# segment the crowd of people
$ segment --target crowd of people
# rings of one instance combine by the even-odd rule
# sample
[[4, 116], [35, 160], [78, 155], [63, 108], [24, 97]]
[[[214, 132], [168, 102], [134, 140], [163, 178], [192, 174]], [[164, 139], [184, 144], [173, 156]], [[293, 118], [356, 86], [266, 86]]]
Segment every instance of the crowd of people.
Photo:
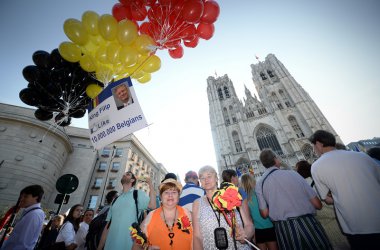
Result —
[[[21, 191], [18, 206], [24, 209], [10, 236], [4, 242], [0, 250], [36, 249], [45, 250], [54, 249], [107, 250], [130, 249], [230, 249], [258, 249], [262, 250], [293, 249], [378, 249], [380, 240], [380, 168], [379, 161], [362, 152], [349, 151], [337, 145], [334, 134], [319, 129], [310, 138], [318, 159], [311, 164], [304, 160], [299, 161], [292, 170], [281, 167], [281, 159], [271, 149], [263, 149], [260, 154], [260, 160], [265, 169], [263, 175], [256, 180], [249, 172], [239, 176], [237, 171], [228, 169], [219, 174], [223, 178], [220, 182], [215, 168], [208, 166], [201, 167], [198, 172], [190, 171], [186, 173], [184, 186], [177, 180], [177, 176], [172, 173], [167, 174], [159, 186], [157, 196], [149, 177], [146, 181], [150, 189], [149, 194], [135, 188], [137, 177], [131, 172], [126, 172], [121, 178], [122, 192], [119, 196], [116, 191], [110, 191], [106, 196], [106, 206], [96, 214], [92, 209], [85, 210], [81, 204], [74, 205], [66, 216], [56, 215], [43, 228], [44, 214], [39, 203], [44, 193], [42, 187], [38, 185], [28, 186]], [[232, 200], [239, 196], [240, 203], [227, 212], [216, 208], [215, 195], [223, 186], [237, 187], [235, 196], [225, 198]], [[137, 234], [131, 233], [131, 225]]]

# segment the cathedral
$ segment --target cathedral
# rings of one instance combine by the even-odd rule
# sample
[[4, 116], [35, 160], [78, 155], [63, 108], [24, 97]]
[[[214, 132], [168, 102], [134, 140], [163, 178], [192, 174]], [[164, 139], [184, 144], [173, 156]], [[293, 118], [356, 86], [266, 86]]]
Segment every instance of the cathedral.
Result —
[[259, 158], [261, 150], [268, 148], [272, 149], [282, 160], [283, 168], [293, 168], [298, 161], [303, 160], [313, 162], [316, 157], [313, 152], [313, 148], [308, 139], [315, 131], [321, 129], [329, 131], [337, 137], [337, 141], [341, 142], [337, 134], [318, 107], [309, 95], [293, 77], [279, 60], [273, 54], [269, 54], [264, 61], [251, 65], [252, 77], [258, 96], [254, 95], [245, 87], [245, 96], [242, 102], [237, 96], [232, 82], [227, 75], [219, 77], [207, 77], [207, 91], [209, 103], [209, 115], [219, 173], [226, 169], [234, 169], [241, 173], [253, 173], [256, 178], [262, 175], [265, 169], [261, 164]]

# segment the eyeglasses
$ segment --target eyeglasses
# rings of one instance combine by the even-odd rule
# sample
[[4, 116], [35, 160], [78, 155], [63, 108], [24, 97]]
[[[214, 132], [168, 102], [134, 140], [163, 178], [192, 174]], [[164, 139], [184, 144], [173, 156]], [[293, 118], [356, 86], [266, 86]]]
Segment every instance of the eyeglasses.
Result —
[[205, 181], [207, 179], [208, 180], [210, 180], [215, 177], [212, 175], [207, 175], [209, 176], [200, 177], [199, 180], [201, 181]]

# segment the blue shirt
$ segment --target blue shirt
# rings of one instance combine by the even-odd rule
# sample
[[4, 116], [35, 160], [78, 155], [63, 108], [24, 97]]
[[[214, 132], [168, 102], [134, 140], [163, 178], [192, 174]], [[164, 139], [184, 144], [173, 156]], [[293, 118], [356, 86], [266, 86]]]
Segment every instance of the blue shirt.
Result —
[[[136, 220], [136, 208], [134, 199], [133, 194], [134, 188], [131, 188], [129, 191], [120, 195], [110, 209], [106, 220], [108, 221], [112, 220], [107, 237], [105, 246], [105, 250], [132, 249], [133, 242], [130, 236], [129, 232], [129, 228]], [[144, 191], [138, 189], [138, 203], [139, 213], [143, 210], [147, 209], [150, 198]]]
[[41, 208], [40, 203], [38, 203], [30, 206], [25, 209], [21, 218], [16, 225], [10, 236], [4, 243], [1, 250], [33, 250], [40, 234], [45, 216], [44, 212]]
[[258, 201], [255, 192], [252, 192], [251, 200], [249, 200], [248, 204], [251, 216], [256, 229], [263, 229], [272, 228], [273, 226], [273, 224], [269, 218], [265, 218], [265, 220], [261, 215], [259, 211]]
[[184, 207], [190, 211], [192, 211], [192, 205], [195, 200], [205, 195], [205, 191], [200, 187], [196, 185], [193, 183], [189, 182], [183, 187], [181, 195], [178, 204], [183, 207]]

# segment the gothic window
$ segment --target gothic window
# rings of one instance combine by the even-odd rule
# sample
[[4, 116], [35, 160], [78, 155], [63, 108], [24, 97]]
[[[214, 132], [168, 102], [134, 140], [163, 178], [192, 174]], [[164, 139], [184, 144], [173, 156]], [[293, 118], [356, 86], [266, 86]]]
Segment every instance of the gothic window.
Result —
[[223, 110], [223, 114], [224, 120], [226, 125], [230, 125], [230, 120], [228, 114], [227, 108], [224, 108]]
[[224, 91], [226, 98], [230, 98], [230, 95], [228, 87], [225, 86], [224, 89]]
[[301, 149], [301, 151], [305, 159], [306, 160], [311, 163], [318, 157], [314, 154], [313, 147], [309, 144], [305, 144]]
[[232, 106], [229, 106], [229, 111], [231, 115], [232, 119], [232, 121], [233, 123], [237, 123], [237, 119], [235, 115], [235, 113]]
[[261, 71], [260, 76], [262, 79], [262, 80], [266, 80], [267, 78], [263, 72], [262, 73]]
[[218, 95], [220, 100], [224, 99], [223, 98], [223, 93], [221, 88], [218, 88]]
[[246, 113], [247, 118], [255, 117], [254, 116], [254, 111], [251, 110], [251, 108], [248, 108], [248, 111]]
[[294, 116], [290, 116], [288, 119], [293, 129], [297, 136], [297, 138], [301, 138], [304, 137], [304, 134], [297, 121], [295, 117]]
[[233, 131], [232, 134], [233, 139], [236, 151], [237, 152], [242, 152], [242, 148], [239, 137], [238, 133], [235, 131]]
[[266, 148], [269, 148], [279, 155], [283, 155], [283, 153], [279, 143], [275, 135], [269, 128], [263, 127], [257, 131], [256, 136], [257, 140], [260, 150], [262, 150]]
[[291, 107], [291, 104], [288, 96], [287, 93], [286, 93], [282, 90], [280, 88], [279, 93], [286, 106], [287, 107]]
[[280, 102], [275, 92], [272, 92], [272, 100], [276, 105], [279, 109], [283, 109], [282, 103]]
[[267, 70], [268, 75], [272, 78], [274, 77], [274, 75], [272, 71], [271, 70]]

